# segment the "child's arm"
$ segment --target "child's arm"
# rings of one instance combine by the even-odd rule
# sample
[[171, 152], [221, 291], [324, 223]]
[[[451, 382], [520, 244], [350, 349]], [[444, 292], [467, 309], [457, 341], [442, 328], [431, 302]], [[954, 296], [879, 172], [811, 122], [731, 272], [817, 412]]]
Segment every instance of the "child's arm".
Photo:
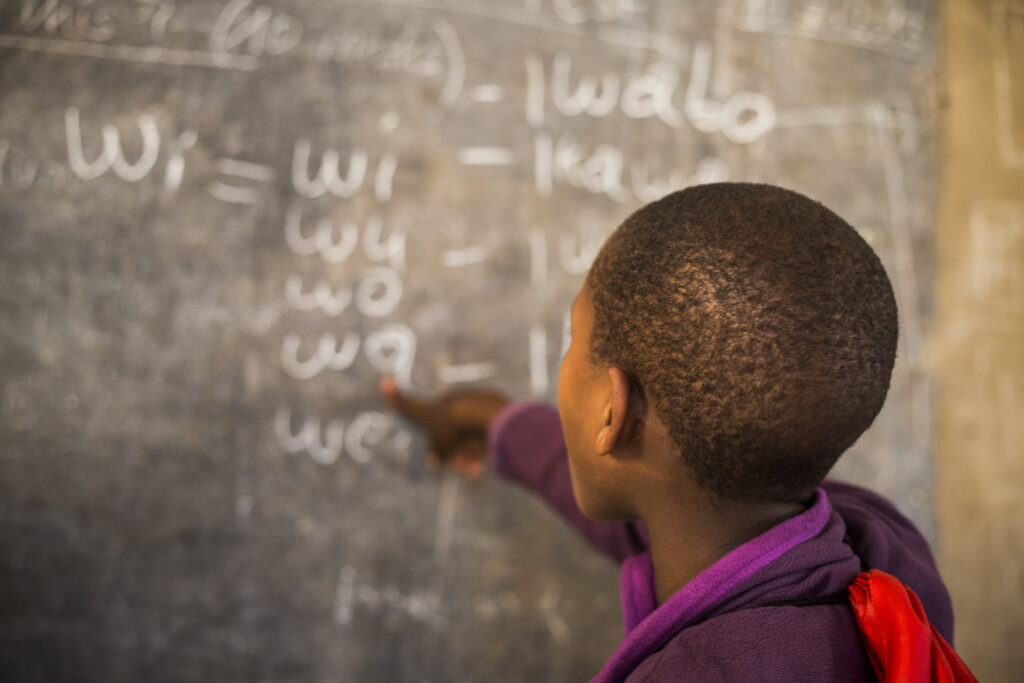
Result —
[[478, 476], [489, 454], [498, 474], [538, 493], [582, 535], [600, 550], [619, 561], [647, 549], [649, 544], [646, 531], [639, 522], [600, 522], [588, 519], [580, 512], [573, 495], [566, 450], [557, 411], [553, 407], [540, 403], [509, 403], [501, 393], [492, 390], [472, 389], [450, 393], [433, 400], [423, 400], [403, 394], [389, 377], [381, 383], [381, 394], [398, 412], [418, 423], [429, 435], [432, 463], [450, 466], [469, 477]]
[[385, 376], [380, 385], [381, 395], [397, 412], [419, 424], [428, 435], [430, 444], [429, 462], [431, 466], [447, 465], [469, 477], [480, 476], [487, 454], [488, 428], [498, 414], [508, 405], [509, 401], [501, 392], [485, 389], [474, 389], [452, 392], [432, 400], [422, 400], [401, 392], [393, 378]]
[[584, 516], [577, 506], [572, 488], [565, 443], [557, 410], [548, 404], [536, 402], [524, 402], [510, 405], [497, 415], [489, 430], [490, 451], [495, 470], [502, 476], [538, 493], [582, 535], [598, 549], [619, 561], [648, 549], [649, 542], [646, 530], [640, 522], [605, 522], [592, 520]]

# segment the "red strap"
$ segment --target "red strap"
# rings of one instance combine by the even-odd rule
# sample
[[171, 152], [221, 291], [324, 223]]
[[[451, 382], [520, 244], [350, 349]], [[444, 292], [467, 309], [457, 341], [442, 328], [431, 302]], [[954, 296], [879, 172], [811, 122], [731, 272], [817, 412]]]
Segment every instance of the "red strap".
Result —
[[919, 682], [933, 681], [942, 683], [977, 682], [975, 677], [951, 647], [929, 622], [919, 599], [913, 591], [894, 577], [878, 570], [860, 573], [849, 589], [849, 597], [861, 635], [874, 671], [880, 681]]

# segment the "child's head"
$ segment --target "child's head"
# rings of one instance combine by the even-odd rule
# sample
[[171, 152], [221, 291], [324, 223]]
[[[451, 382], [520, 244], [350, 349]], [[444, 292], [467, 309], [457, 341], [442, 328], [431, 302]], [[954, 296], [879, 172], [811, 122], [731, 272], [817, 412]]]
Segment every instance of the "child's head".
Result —
[[585, 286], [594, 305], [589, 354], [599, 365], [619, 367], [643, 389], [698, 485], [719, 497], [767, 501], [797, 501], [807, 496], [842, 454], [874, 420], [884, 402], [895, 357], [897, 337], [897, 313], [892, 289], [879, 258], [851, 226], [820, 204], [794, 192], [767, 185], [725, 183], [691, 187], [637, 210], [608, 238], [591, 268]]

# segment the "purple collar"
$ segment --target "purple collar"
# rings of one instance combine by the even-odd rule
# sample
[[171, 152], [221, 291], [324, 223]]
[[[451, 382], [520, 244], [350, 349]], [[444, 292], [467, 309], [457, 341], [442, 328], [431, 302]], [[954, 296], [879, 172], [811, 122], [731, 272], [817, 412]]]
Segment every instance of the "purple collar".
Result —
[[759, 572], [790, 550], [819, 534], [829, 520], [832, 510], [824, 490], [818, 489], [809, 508], [728, 553], [692, 580], [659, 607], [656, 598], [653, 569], [650, 554], [645, 553], [627, 558], [622, 567], [620, 586], [626, 631], [626, 638], [593, 681], [600, 683], [623, 680], [646, 658], [662, 647], [679, 632], [708, 613], [718, 604], [734, 594]]

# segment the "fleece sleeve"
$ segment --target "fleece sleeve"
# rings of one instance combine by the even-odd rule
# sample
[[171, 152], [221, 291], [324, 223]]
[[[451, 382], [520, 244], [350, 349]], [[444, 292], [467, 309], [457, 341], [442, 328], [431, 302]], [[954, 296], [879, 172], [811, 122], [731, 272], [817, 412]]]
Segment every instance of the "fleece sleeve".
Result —
[[645, 551], [649, 545], [646, 529], [638, 522], [602, 522], [589, 519], [579, 510], [573, 494], [565, 444], [557, 411], [552, 406], [537, 402], [520, 402], [507, 407], [495, 419], [490, 429], [489, 438], [493, 469], [501, 476], [537, 493], [573, 527], [599, 550], [620, 562], [629, 556]]

